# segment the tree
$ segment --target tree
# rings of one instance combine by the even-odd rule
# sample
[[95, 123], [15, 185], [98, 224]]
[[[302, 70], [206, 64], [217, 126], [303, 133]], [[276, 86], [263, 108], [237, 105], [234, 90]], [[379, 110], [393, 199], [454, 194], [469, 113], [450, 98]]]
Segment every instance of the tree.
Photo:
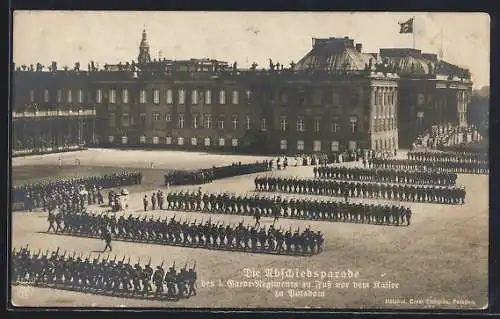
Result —
[[467, 108], [468, 122], [478, 128], [480, 133], [484, 136], [487, 136], [488, 132], [489, 124], [489, 118], [490, 96], [490, 90], [489, 86], [484, 86], [478, 90], [473, 90], [470, 103]]

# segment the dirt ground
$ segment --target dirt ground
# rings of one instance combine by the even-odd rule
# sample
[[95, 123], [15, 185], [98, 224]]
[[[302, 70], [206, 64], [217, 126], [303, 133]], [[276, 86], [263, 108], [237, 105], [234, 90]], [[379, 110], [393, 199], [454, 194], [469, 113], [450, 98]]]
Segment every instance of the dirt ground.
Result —
[[[383, 226], [358, 224], [320, 222], [280, 219], [276, 227], [321, 230], [325, 237], [324, 252], [311, 257], [280, 256], [119, 242], [113, 242], [113, 252], [119, 256], [130, 256], [132, 261], [152, 257], [153, 266], [160, 263], [182, 265], [196, 262], [198, 275], [198, 295], [179, 302], [160, 302], [109, 297], [43, 288], [12, 287], [12, 300], [15, 305], [27, 307], [128, 307], [245, 308], [349, 308], [353, 309], [374, 308], [410, 309], [415, 308], [482, 308], [488, 305], [488, 175], [460, 175], [457, 182], [467, 187], [466, 205], [456, 206], [415, 203], [406, 203], [413, 211], [412, 224], [408, 227]], [[215, 155], [199, 153], [148, 151], [88, 150], [89, 151], [13, 159], [13, 184], [59, 175], [64, 176], [92, 175], [135, 168], [145, 172], [145, 184], [131, 189], [129, 213], [142, 215], [141, 202], [144, 193], [158, 188], [163, 178], [161, 172], [169, 168], [196, 168], [238, 161], [249, 162], [266, 159], [262, 157]], [[47, 234], [46, 213], [14, 212], [12, 220], [12, 238], [13, 248], [28, 244], [34, 249], [56, 249], [80, 252], [96, 256], [105, 244], [99, 240]], [[257, 174], [216, 181], [202, 186], [203, 190], [214, 192], [250, 193], [254, 189], [253, 180]], [[251, 217], [216, 215], [163, 211], [146, 213], [168, 217], [218, 221], [228, 223], [252, 223]], [[265, 276], [266, 269], [288, 269], [304, 271], [304, 278], [270, 278]], [[285, 171], [277, 171], [272, 174], [305, 177], [312, 177], [312, 167], [292, 167]], [[307, 278], [308, 272], [330, 272], [331, 278]], [[246, 278], [244, 268], [260, 272], [258, 277]], [[316, 294], [312, 296], [289, 295], [290, 290]], [[343, 270], [352, 275], [358, 273], [357, 278], [341, 278]], [[353, 201], [379, 203], [379, 200], [354, 199]], [[273, 219], [263, 218], [263, 225], [270, 225]], [[241, 286], [256, 282], [263, 286], [245, 287]], [[76, 157], [80, 160], [82, 166], [74, 167]], [[58, 166], [58, 157], [62, 157], [63, 167]], [[347, 163], [351, 167], [360, 163]], [[298, 288], [287, 288], [296, 284]]]

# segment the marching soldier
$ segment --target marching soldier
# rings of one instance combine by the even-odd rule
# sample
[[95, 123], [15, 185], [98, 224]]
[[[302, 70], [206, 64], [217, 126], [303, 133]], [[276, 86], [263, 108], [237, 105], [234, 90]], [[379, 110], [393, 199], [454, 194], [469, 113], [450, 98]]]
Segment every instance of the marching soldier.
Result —
[[151, 258], [148, 263], [149, 264], [146, 264], [142, 274], [143, 291], [143, 295], [145, 295], [147, 296], [152, 289], [150, 282], [151, 278], [153, 274], [153, 269], [150, 267], [151, 263]]
[[106, 244], [104, 249], [103, 252], [105, 252], [109, 247], [110, 253], [112, 250], [111, 243], [112, 239], [111, 232], [106, 229], [103, 233], [103, 239], [104, 239]]
[[[125, 263], [125, 257], [116, 263], [116, 257], [110, 261], [109, 256], [99, 261], [100, 255], [91, 262], [89, 257], [83, 259], [81, 255], [76, 260], [73, 256], [66, 257], [66, 252], [59, 256], [59, 248], [49, 256], [48, 250], [44, 253], [31, 253], [27, 247], [12, 252], [12, 262], [13, 283], [19, 283], [23, 284], [26, 277], [36, 285], [67, 289], [80, 290], [90, 293], [98, 294], [123, 292], [136, 295], [140, 293], [140, 284], [138, 278], [141, 268], [139, 261], [135, 266], [135, 271], [133, 275], [134, 268], [130, 264], [130, 259]], [[178, 285], [178, 293], [177, 297], [188, 298], [196, 294], [196, 275], [195, 266], [187, 271], [185, 266], [177, 275], [172, 266], [170, 273], [172, 280], [166, 280]], [[160, 297], [163, 290], [163, 278], [160, 265], [154, 277], [157, 289], [156, 297]], [[132, 274], [133, 286], [129, 284]], [[185, 287], [187, 282], [189, 289]], [[169, 298], [175, 298], [176, 294]]]
[[154, 282], [156, 288], [155, 292], [155, 296], [159, 297], [163, 292], [163, 285], [164, 271], [162, 267], [163, 265], [163, 261], [162, 264], [158, 266], [153, 275], [153, 284]]
[[49, 226], [47, 230], [49, 233], [52, 228], [57, 234], [57, 231], [54, 225], [55, 223], [55, 214], [53, 212], [49, 212], [47, 220], [49, 222]]
[[256, 221], [255, 226], [254, 224], [254, 228], [256, 228], [260, 227], [260, 220], [261, 216], [260, 214], [260, 210], [257, 210], [254, 215], [254, 217]]
[[188, 292], [187, 296], [188, 298], [192, 295], [197, 295], [196, 288], [197, 273], [195, 272], [196, 264], [194, 264], [193, 268], [190, 268], [187, 275], [188, 287]]
[[175, 299], [176, 297], [175, 285], [176, 279], [175, 264], [175, 262], [173, 266], [169, 268], [169, 270], [165, 276], [165, 281], [167, 285], [167, 297], [171, 299]]
[[140, 282], [142, 278], [143, 270], [140, 264], [140, 259], [134, 266], [134, 270], [132, 278], [133, 278], [133, 282], [132, 280], [133, 285], [134, 293], [139, 294], [141, 290], [141, 287]]

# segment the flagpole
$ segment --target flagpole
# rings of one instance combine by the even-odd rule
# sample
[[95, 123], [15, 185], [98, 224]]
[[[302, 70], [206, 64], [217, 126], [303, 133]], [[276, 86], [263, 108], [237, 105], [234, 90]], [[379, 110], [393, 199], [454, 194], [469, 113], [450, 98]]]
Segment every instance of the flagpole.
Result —
[[412, 28], [413, 27], [412, 31], [413, 39], [413, 49], [415, 49], [415, 39], [416, 23], [415, 16], [413, 16], [413, 24]]
[[443, 43], [444, 31], [442, 26], [441, 28], [441, 42], [440, 51], [441, 57], [439, 58], [443, 59], [444, 57]]

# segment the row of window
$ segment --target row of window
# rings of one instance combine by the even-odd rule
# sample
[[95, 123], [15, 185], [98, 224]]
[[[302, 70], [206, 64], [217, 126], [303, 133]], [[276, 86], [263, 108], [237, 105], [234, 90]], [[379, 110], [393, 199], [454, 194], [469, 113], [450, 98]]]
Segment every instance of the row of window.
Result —
[[[322, 147], [322, 141], [318, 140], [314, 140], [313, 142], [312, 140], [312, 150], [315, 152], [320, 152], [323, 150]], [[333, 152], [338, 152], [340, 149], [340, 145], [339, 141], [331, 141], [329, 147], [330, 145], [330, 150]], [[304, 140], [297, 140], [296, 145], [296, 150], [299, 151], [304, 151], [305, 149], [305, 144]], [[354, 152], [357, 148], [357, 142], [353, 140], [352, 140], [348, 142], [348, 149]], [[284, 151], [288, 150], [288, 140], [281, 140], [280, 143], [280, 150]]]
[[[205, 104], [212, 104], [212, 90], [208, 89], [204, 91], [196, 90], [191, 90], [191, 104], [195, 105], [200, 103]], [[76, 99], [74, 101], [73, 90], [67, 90], [65, 101], [69, 103], [77, 102], [80, 103], [84, 103], [84, 94], [83, 89], [78, 89], [76, 92]], [[117, 103], [117, 89], [110, 89], [107, 93], [108, 103], [113, 104]], [[177, 92], [177, 98], [178, 104], [186, 104], [186, 91], [180, 88]], [[236, 105], [240, 103], [239, 90], [231, 90], [231, 103]], [[174, 104], [174, 94], [172, 89], [167, 89], [165, 99], [166, 104]], [[155, 104], [160, 104], [160, 89], [152, 89], [152, 102]], [[139, 103], [144, 104], [148, 102], [148, 95], [146, 90], [139, 90]], [[121, 102], [127, 104], [130, 102], [128, 89], [121, 89]], [[222, 105], [226, 104], [226, 90], [219, 90], [218, 95], [218, 103]], [[103, 90], [99, 89], [96, 92], [95, 103], [103, 103]], [[43, 99], [46, 104], [50, 101], [50, 97], [49, 90], [45, 89], [43, 93]], [[60, 104], [63, 100], [63, 91], [58, 89], [56, 100]], [[246, 93], [247, 102], [251, 103], [252, 94], [250, 90], [246, 90], [245, 95]], [[35, 91], [30, 89], [30, 102], [35, 102]], [[90, 95], [87, 100], [91, 100]]]
[[[349, 130], [353, 133], [357, 132], [357, 118], [354, 116], [350, 116], [348, 122]], [[306, 132], [306, 127], [304, 119], [305, 118], [299, 117], [296, 122], [296, 130], [299, 132]], [[280, 132], [284, 132], [288, 131], [288, 118], [283, 116], [280, 119]], [[333, 133], [338, 132], [340, 128], [339, 119], [332, 119], [330, 127], [330, 131]], [[313, 130], [316, 134], [321, 131], [321, 119], [317, 118], [313, 120]]]
[[[176, 137], [178, 138], [168, 137], [163, 138], [157, 137], [153, 137], [151, 140], [152, 144], [160, 144], [184, 146], [188, 143], [192, 146], [196, 146], [201, 145], [201, 138], [194, 137], [186, 140], [184, 137]], [[220, 138], [212, 140], [211, 138], [207, 137], [203, 139], [203, 146], [219, 146], [223, 147], [229, 145], [229, 140], [232, 147], [238, 147], [239, 143], [239, 140], [235, 138], [232, 139]], [[318, 140], [312, 141], [312, 150], [316, 152], [322, 151], [322, 141]], [[330, 150], [337, 153], [340, 149], [340, 141], [330, 141]], [[305, 144], [304, 140], [297, 140], [296, 145], [296, 151], [305, 151]], [[280, 150], [288, 150], [288, 140], [280, 140]], [[357, 142], [353, 140], [348, 142], [348, 148], [353, 151], [357, 149]], [[145, 144], [148, 142], [146, 136], [141, 136], [139, 139], [139, 143]], [[129, 144], [128, 137], [121, 137], [120, 144]], [[108, 136], [108, 142], [113, 143], [115, 142], [115, 136]]]
[[[178, 138], [168, 137], [163, 138], [157, 137], [153, 137], [151, 140], [152, 144], [161, 144], [165, 143], [167, 145], [177, 145], [181, 146], [186, 145], [186, 140], [184, 137], [176, 137]], [[220, 138], [213, 141], [209, 137], [203, 139], [203, 146], [211, 146], [215, 145], [222, 146], [227, 146], [225, 138]], [[198, 143], [202, 140], [194, 137], [190, 139], [187, 139], [190, 143], [190, 145], [195, 146], [202, 145]], [[230, 145], [234, 147], [238, 147], [238, 139], [232, 138], [234, 139], [230, 139]], [[120, 144], [129, 144], [128, 137], [121, 137]], [[147, 142], [146, 136], [141, 136], [139, 139], [139, 143], [146, 144]], [[115, 137], [113, 136], [108, 136], [108, 143], [115, 143]]]
[[[78, 89], [80, 90], [76, 90], [76, 99], [74, 99], [73, 91], [71, 90], [67, 91], [66, 100], [66, 102], [71, 103], [76, 102], [80, 103], [84, 103], [84, 94], [83, 89]], [[43, 93], [43, 100], [45, 103], [49, 103], [50, 99], [50, 97], [49, 90], [45, 89]], [[61, 103], [63, 99], [62, 94], [62, 90], [58, 90], [56, 99], [58, 103]], [[35, 102], [35, 92], [34, 90], [30, 90], [30, 101], [31, 103]]]
[[[338, 107], [341, 103], [340, 98], [340, 93], [334, 90], [328, 93], [324, 93], [326, 92], [321, 90], [315, 90], [310, 96], [310, 101], [311, 105], [321, 105], [322, 103], [331, 104]], [[289, 104], [289, 94], [286, 92], [277, 92], [274, 99], [278, 96], [280, 104], [285, 105]], [[306, 97], [306, 93], [303, 91], [298, 91], [297, 96], [299, 105], [304, 105], [308, 99]], [[355, 102], [351, 104], [356, 104]]]
[[[214, 121], [211, 114], [206, 114], [202, 116], [196, 115], [192, 116], [191, 128], [195, 129], [200, 128], [212, 129]], [[134, 119], [127, 113], [123, 113], [121, 116], [121, 126], [126, 127], [130, 125], [134, 125]], [[349, 117], [348, 125], [350, 132], [354, 133], [358, 131], [357, 122], [357, 117]], [[335, 118], [331, 120], [330, 127], [330, 132], [335, 133], [340, 131], [340, 120]], [[296, 124], [296, 128], [298, 132], [305, 132], [306, 128], [304, 118], [298, 117]], [[181, 129], [185, 128], [185, 117], [182, 113], [176, 116], [177, 128]], [[286, 117], [280, 117], [280, 128], [281, 132], [286, 132], [288, 129], [288, 122]], [[321, 119], [313, 119], [313, 131], [317, 133], [321, 132]], [[260, 119], [259, 128], [262, 131], [268, 131], [268, 120], [265, 118]], [[216, 121], [217, 128], [224, 129], [225, 127], [226, 117], [218, 117]], [[109, 113], [109, 127], [116, 127], [116, 113]], [[239, 117], [237, 116], [233, 116], [231, 121], [232, 129], [238, 129], [240, 124]], [[244, 123], [246, 129], [248, 130], [252, 129], [252, 117], [246, 115]], [[160, 113], [152, 113], [152, 118], [153, 122], [159, 122], [161, 117]], [[146, 113], [141, 113], [140, 116], [142, 126], [146, 126]], [[167, 113], [165, 117], [165, 122], [172, 122], [172, 115]]]
[[[212, 90], [208, 89], [204, 91], [195, 89], [190, 92], [191, 104], [195, 105], [200, 104], [212, 104]], [[186, 91], [180, 88], [177, 92], [177, 102], [181, 105], [186, 103]], [[226, 104], [226, 90], [222, 89], [218, 91], [218, 104], [222, 105]], [[239, 92], [238, 90], [231, 90], [231, 103], [236, 105], [240, 103]], [[152, 102], [155, 104], [160, 104], [160, 89], [152, 89]], [[165, 100], [166, 104], [173, 104], [174, 102], [173, 90], [167, 88]], [[148, 102], [147, 91], [145, 90], [139, 90], [139, 103], [144, 104]], [[251, 90], [245, 90], [247, 102], [251, 103]], [[116, 103], [116, 99], [109, 98], [109, 103]], [[122, 103], [128, 103], [128, 97], [124, 100], [122, 95]], [[128, 95], [128, 90], [123, 88], [123, 92], [127, 91], [127, 97]], [[110, 92], [115, 90], [110, 88]]]
[[[212, 89], [202, 90], [195, 89], [190, 91], [191, 104], [195, 105], [203, 103], [206, 104], [212, 104]], [[312, 96], [311, 105], [321, 105], [324, 99], [327, 104], [340, 105], [340, 93], [335, 91], [331, 94], [331, 98], [323, 96], [319, 90]], [[376, 91], [375, 105], [394, 105], [395, 92], [386, 92]], [[117, 103], [117, 89], [109, 89], [107, 92], [108, 103], [112, 104]], [[161, 100], [160, 89], [152, 89], [151, 100], [153, 104], [160, 104]], [[186, 103], [186, 90], [181, 88], [177, 90], [177, 102], [182, 105]], [[165, 104], [174, 104], [174, 91], [171, 89], [166, 89]], [[226, 104], [226, 89], [220, 89], [217, 94], [218, 100], [218, 104], [222, 105]], [[236, 105], [240, 103], [240, 91], [236, 90], [231, 90], [231, 103]], [[144, 104], [148, 103], [148, 93], [145, 89], [139, 90], [139, 103]], [[125, 104], [129, 103], [129, 98], [130, 94], [129, 89], [125, 88], [121, 90], [121, 102]], [[95, 103], [103, 103], [103, 98], [105, 95], [102, 89], [97, 89], [95, 99]], [[84, 103], [84, 93], [82, 88], [75, 91], [77, 96], [76, 102], [80, 103]], [[66, 90], [66, 102], [70, 103], [74, 102], [73, 90]], [[43, 99], [46, 104], [50, 101], [50, 97], [49, 90], [45, 89], [43, 93]], [[286, 92], [281, 92], [281, 104], [288, 104], [288, 96]], [[59, 104], [63, 101], [63, 91], [58, 89], [56, 99]], [[299, 92], [299, 104], [305, 104], [306, 99], [304, 92]], [[252, 97], [252, 93], [249, 89], [245, 91], [247, 103], [251, 103]], [[30, 89], [30, 101], [35, 103], [35, 91]], [[88, 96], [89, 102], [92, 98]]]

